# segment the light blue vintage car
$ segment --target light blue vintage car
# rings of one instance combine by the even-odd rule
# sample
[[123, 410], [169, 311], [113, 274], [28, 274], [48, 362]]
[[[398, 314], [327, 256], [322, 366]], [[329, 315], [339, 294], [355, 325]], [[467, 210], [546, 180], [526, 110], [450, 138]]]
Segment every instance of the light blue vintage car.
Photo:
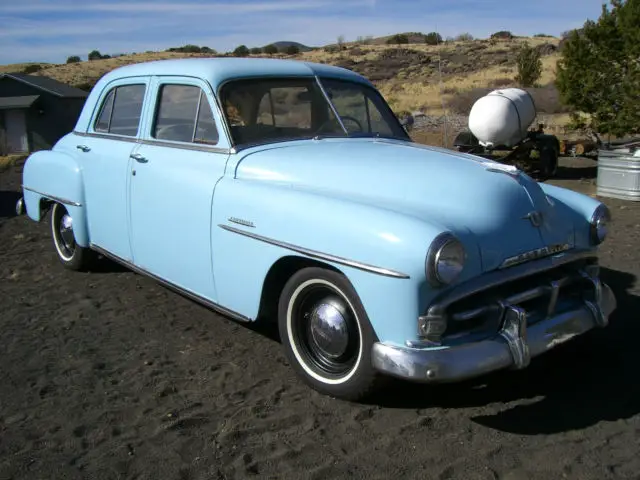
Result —
[[158, 61], [123, 67], [106, 74], [93, 89], [73, 132], [61, 139], [52, 150], [33, 153], [26, 162], [23, 175], [23, 196], [16, 208], [38, 222], [50, 210], [53, 242], [61, 263], [72, 269], [86, 269], [101, 254], [240, 321], [277, 321], [283, 345], [293, 367], [309, 385], [326, 394], [347, 399], [361, 399], [390, 376], [426, 383], [458, 381], [501, 369], [527, 367], [531, 358], [593, 328], [605, 326], [617, 303], [611, 289], [600, 281], [596, 247], [606, 238], [609, 212], [601, 202], [573, 191], [539, 183], [512, 167], [471, 155], [415, 144], [372, 83], [354, 72], [332, 66], [284, 60], [216, 58]]

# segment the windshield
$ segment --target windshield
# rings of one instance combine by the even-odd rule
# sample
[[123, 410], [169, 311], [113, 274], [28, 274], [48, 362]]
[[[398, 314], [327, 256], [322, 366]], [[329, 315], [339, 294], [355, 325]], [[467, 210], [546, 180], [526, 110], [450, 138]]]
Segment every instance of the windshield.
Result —
[[235, 145], [239, 146], [317, 137], [349, 137], [376, 136], [409, 140], [408, 136], [387, 104], [376, 90], [363, 84], [333, 79], [321, 79], [325, 94], [315, 78], [262, 78], [237, 80], [227, 83], [221, 88], [220, 97]]

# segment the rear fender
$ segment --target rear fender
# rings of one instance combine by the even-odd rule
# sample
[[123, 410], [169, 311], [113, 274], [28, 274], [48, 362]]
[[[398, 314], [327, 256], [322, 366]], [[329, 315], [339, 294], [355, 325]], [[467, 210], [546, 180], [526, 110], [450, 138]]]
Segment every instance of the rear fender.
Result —
[[27, 214], [32, 220], [40, 221], [46, 211], [45, 207], [49, 203], [54, 202], [63, 204], [73, 219], [76, 241], [80, 246], [87, 247], [89, 243], [83, 185], [82, 172], [77, 160], [69, 154], [47, 150], [37, 152], [29, 156], [24, 166], [23, 173], [23, 182], [24, 202]]

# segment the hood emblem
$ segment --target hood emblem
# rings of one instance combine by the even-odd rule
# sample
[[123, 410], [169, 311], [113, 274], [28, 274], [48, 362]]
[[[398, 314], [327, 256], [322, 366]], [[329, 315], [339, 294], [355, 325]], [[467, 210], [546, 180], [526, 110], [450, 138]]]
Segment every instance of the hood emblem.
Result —
[[538, 228], [542, 225], [543, 217], [542, 213], [537, 211], [532, 211], [523, 217], [523, 219], [528, 219], [534, 227]]

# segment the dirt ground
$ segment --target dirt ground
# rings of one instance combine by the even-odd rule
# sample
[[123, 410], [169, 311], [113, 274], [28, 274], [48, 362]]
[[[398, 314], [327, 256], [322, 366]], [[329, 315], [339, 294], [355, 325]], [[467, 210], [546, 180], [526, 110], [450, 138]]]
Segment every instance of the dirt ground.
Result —
[[[276, 336], [270, 331], [257, 331], [220, 316], [136, 274], [107, 263], [101, 271], [87, 274], [67, 271], [58, 264], [46, 225], [12, 216], [21, 180], [19, 167], [0, 173], [0, 479], [118, 479], [345, 478], [584, 479], [640, 478], [639, 286], [640, 254], [637, 247], [640, 228], [640, 204], [603, 198], [615, 216], [611, 235], [600, 251], [604, 279], [613, 286], [620, 305], [607, 329], [592, 332], [534, 360], [529, 368], [520, 372], [505, 372], [462, 384], [428, 388], [399, 382], [367, 404], [350, 403], [321, 396], [303, 385], [288, 366]], [[595, 162], [563, 159], [557, 184], [594, 194]]]

